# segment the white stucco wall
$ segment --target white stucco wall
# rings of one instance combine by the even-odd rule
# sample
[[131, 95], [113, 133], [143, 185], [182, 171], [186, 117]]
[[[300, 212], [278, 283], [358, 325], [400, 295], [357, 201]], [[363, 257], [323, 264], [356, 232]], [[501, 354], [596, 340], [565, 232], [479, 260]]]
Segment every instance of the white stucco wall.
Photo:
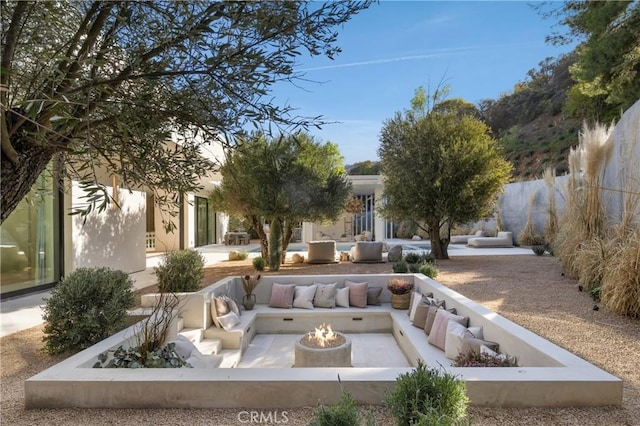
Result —
[[[146, 266], [145, 241], [146, 223], [146, 193], [139, 191], [129, 191], [125, 189], [119, 189], [117, 193], [119, 208], [113, 204], [102, 212], [94, 211], [85, 218], [78, 215], [72, 216], [66, 222], [70, 228], [66, 231], [71, 237], [64, 240], [70, 245], [65, 266], [65, 274], [79, 267], [109, 267], [129, 273], [144, 270]], [[81, 207], [86, 204], [86, 200], [82, 198], [85, 194], [77, 182], [72, 182], [70, 196], [71, 209]], [[107, 187], [110, 192], [113, 187]]]

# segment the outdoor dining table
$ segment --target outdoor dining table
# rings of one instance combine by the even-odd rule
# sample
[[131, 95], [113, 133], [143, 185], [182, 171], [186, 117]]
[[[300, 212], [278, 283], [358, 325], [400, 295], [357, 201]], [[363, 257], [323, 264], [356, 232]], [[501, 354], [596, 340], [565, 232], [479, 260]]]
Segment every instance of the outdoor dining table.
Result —
[[225, 245], [234, 245], [249, 244], [249, 236], [247, 232], [229, 232], [225, 234]]

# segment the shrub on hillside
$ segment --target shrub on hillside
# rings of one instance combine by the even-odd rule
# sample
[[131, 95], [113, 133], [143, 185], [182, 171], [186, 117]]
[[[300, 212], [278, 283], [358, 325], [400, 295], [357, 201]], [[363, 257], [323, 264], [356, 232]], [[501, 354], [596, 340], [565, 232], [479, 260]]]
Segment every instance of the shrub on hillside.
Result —
[[194, 250], [181, 250], [165, 253], [162, 263], [154, 268], [158, 283], [159, 292], [192, 292], [197, 291], [200, 287], [200, 283], [204, 276], [204, 261], [201, 254]]
[[132, 291], [133, 283], [129, 275], [122, 271], [105, 268], [79, 268], [66, 276], [52, 291], [50, 299], [46, 299], [43, 318], [45, 322], [44, 331], [45, 352], [53, 354], [74, 350], [82, 350], [106, 338], [123, 327], [127, 309], [135, 305]]

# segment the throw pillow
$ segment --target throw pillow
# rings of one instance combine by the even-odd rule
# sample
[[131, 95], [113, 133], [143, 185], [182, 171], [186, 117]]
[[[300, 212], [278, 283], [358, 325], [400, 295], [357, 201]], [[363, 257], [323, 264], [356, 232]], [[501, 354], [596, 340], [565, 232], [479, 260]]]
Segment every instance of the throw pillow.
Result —
[[377, 306], [381, 306], [380, 296], [382, 292], [383, 289], [380, 287], [372, 287], [367, 289], [367, 305]]
[[269, 306], [274, 308], [278, 308], [291, 309], [295, 292], [295, 284], [283, 284], [273, 283], [272, 285]]
[[210, 305], [210, 311], [212, 320], [215, 326], [222, 329], [222, 326], [218, 320], [218, 317], [223, 315], [229, 312], [229, 309], [227, 303], [224, 299], [222, 295], [218, 297], [212, 297]]
[[445, 300], [437, 299], [438, 298], [427, 297], [427, 300], [431, 305], [443, 308], [445, 308], [446, 305]]
[[[234, 300], [227, 296], [222, 296], [226, 302], [229, 310], [230, 311], [234, 312], [236, 315], [240, 316], [240, 310], [235, 300]], [[223, 314], [221, 315], [223, 315], [229, 312], [228, 311]], [[220, 312], [218, 314], [220, 317]]]
[[367, 298], [368, 282], [356, 283], [346, 280], [345, 281], [345, 287], [349, 288], [349, 305], [362, 308], [366, 308], [367, 304]]
[[428, 342], [432, 345], [444, 351], [447, 331], [447, 325], [449, 321], [454, 321], [459, 323], [465, 327], [467, 326], [469, 318], [455, 315], [443, 309], [439, 309], [436, 314], [432, 329], [429, 335]]
[[455, 359], [462, 351], [462, 345], [465, 338], [482, 338], [482, 327], [471, 327], [467, 328], [454, 321], [449, 321], [447, 325], [447, 332], [445, 342], [445, 355], [450, 359]]
[[221, 355], [209, 355], [197, 354], [193, 353], [191, 357], [186, 360], [193, 368], [215, 368], [219, 366], [225, 357]]
[[218, 317], [218, 319], [220, 322], [222, 326], [225, 331], [229, 331], [236, 325], [240, 323], [240, 318], [232, 311], [231, 311], [225, 315]]
[[465, 336], [462, 342], [461, 353], [467, 353], [472, 351], [476, 353], [481, 353], [481, 346], [484, 346], [496, 352], [499, 350], [499, 343], [483, 340], [482, 338], [478, 338], [467, 336]]
[[315, 307], [328, 308], [335, 308], [336, 304], [337, 283], [326, 284], [322, 283], [313, 283], [317, 286], [313, 300], [313, 304]]
[[435, 319], [437, 311], [440, 309], [442, 309], [437, 306], [431, 305], [429, 305], [427, 315], [425, 322], [424, 329], [425, 334], [429, 335], [432, 329]]
[[184, 360], [186, 360], [191, 357], [193, 353], [199, 353], [199, 352], [195, 345], [187, 338], [179, 334], [176, 339], [171, 343], [174, 343], [174, 350], [178, 356]]
[[419, 304], [423, 301], [423, 297], [421, 293], [414, 291], [411, 294], [409, 313], [408, 311], [410, 321], [413, 321], [414, 319], [415, 312], [418, 305]]
[[349, 288], [347, 287], [343, 287], [345, 288], [341, 288], [337, 289], [335, 301], [336, 301], [336, 306], [341, 307], [349, 307]]
[[310, 285], [308, 286], [295, 286], [295, 290], [294, 294], [293, 305], [294, 308], [313, 309], [314, 307], [313, 302], [316, 291], [317, 285]]
[[427, 316], [429, 311], [430, 305], [425, 303], [421, 303], [417, 305], [412, 323], [412, 325], [419, 328], [424, 329], [426, 322]]

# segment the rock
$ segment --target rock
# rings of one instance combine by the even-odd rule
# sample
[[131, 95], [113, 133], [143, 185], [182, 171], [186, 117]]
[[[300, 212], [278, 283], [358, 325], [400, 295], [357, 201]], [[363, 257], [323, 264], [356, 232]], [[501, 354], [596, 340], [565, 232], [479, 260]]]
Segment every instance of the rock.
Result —
[[422, 236], [421, 238], [419, 235], [415, 235], [412, 237], [412, 241], [413, 240], [417, 241], [422, 240]]
[[239, 259], [239, 252], [237, 251], [230, 251], [228, 255], [228, 260], [231, 261], [235, 261]]
[[402, 246], [400, 245], [394, 245], [389, 249], [387, 258], [389, 262], [397, 262], [401, 260], [402, 258]]
[[296, 264], [297, 263], [304, 263], [304, 256], [301, 255], [296, 253], [292, 255], [292, 263]]

